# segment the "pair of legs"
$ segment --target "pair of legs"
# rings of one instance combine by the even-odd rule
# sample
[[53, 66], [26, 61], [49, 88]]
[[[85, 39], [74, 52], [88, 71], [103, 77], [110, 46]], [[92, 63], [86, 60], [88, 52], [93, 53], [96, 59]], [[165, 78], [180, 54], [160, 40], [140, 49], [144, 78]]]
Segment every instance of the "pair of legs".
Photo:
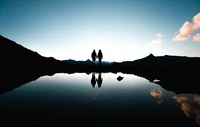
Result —
[[93, 58], [93, 64], [97, 63], [96, 62], [96, 59]]
[[[97, 63], [96, 62], [96, 59], [93, 59], [93, 64]], [[100, 64], [102, 62], [100, 58], [99, 61]]]

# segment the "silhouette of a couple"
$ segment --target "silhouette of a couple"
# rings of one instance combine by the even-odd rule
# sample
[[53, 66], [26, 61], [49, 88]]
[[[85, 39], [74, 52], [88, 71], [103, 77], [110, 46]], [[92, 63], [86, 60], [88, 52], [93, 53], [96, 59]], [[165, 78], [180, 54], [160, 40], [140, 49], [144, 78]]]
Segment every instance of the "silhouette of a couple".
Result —
[[94, 65], [96, 62], [96, 58], [98, 58], [100, 65], [103, 58], [103, 55], [101, 50], [99, 50], [98, 55], [97, 55], [95, 50], [94, 49], [91, 55], [93, 63]]
[[96, 79], [95, 74], [95, 72], [93, 72], [92, 75], [91, 83], [94, 89], [96, 82], [97, 82], [99, 89], [101, 87], [103, 79], [101, 76], [101, 72], [100, 74], [99, 72], [98, 79]]

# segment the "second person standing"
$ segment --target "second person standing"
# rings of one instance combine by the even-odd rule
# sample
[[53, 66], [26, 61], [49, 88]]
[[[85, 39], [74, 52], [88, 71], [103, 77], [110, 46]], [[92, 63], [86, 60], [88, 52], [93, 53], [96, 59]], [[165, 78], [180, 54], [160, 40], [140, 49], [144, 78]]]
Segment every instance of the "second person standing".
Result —
[[102, 51], [100, 49], [97, 56], [97, 57], [99, 61], [100, 65], [101, 64], [103, 57]]

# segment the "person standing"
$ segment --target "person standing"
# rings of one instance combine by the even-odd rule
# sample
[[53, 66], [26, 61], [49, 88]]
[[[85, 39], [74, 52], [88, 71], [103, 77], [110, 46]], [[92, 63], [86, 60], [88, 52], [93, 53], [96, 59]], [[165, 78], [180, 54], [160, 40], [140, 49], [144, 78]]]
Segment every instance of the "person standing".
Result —
[[98, 55], [98, 57], [97, 55], [100, 65], [103, 58], [103, 55], [101, 50], [99, 50]]
[[93, 64], [95, 64], [97, 55], [95, 50], [94, 49], [91, 55]]

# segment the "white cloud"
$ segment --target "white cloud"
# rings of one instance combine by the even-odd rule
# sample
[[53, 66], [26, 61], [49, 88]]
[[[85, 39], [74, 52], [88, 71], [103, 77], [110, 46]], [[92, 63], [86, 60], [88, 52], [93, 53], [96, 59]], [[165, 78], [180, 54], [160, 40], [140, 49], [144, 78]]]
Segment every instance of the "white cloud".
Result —
[[193, 41], [200, 41], [200, 34], [195, 34], [197, 35], [193, 36]]
[[174, 41], [184, 41], [190, 38], [194, 32], [200, 29], [200, 13], [199, 13], [193, 17], [193, 21], [191, 23], [187, 21], [187, 22], [184, 23], [182, 27], [181, 27], [177, 33], [174, 33], [177, 35], [171, 40]]
[[153, 40], [149, 43], [152, 45], [154, 45], [160, 47], [162, 44], [162, 40], [159, 38], [157, 38]]
[[162, 38], [164, 36], [160, 33], [158, 33], [157, 36], [158, 38]]
[[150, 45], [154, 46], [159, 47], [161, 46], [163, 42], [162, 41], [163, 35], [160, 33], [159, 32], [156, 36], [156, 38], [151, 41], [150, 44]]

